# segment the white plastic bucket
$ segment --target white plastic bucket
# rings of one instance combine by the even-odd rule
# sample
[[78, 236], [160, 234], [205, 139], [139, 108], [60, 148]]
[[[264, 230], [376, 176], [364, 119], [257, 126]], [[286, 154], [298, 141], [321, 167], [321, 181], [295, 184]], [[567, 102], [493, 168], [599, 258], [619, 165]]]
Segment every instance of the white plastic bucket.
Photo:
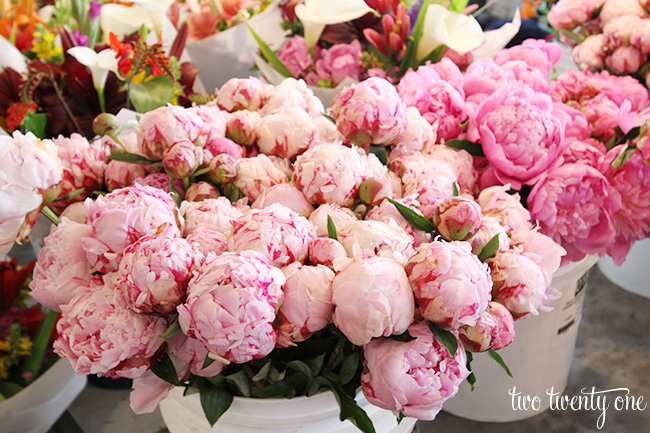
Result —
[[42, 375], [25, 389], [0, 404], [0, 430], [4, 433], [43, 433], [47, 432], [83, 389], [87, 381], [86, 376], [77, 376], [67, 359], [60, 359]]
[[[587, 272], [597, 261], [597, 256], [589, 256], [581, 261], [562, 266], [553, 276], [553, 287], [562, 293], [561, 298], [550, 304], [553, 310], [536, 316], [526, 318], [515, 322], [516, 337], [514, 343], [498, 352], [513, 373], [513, 378], [508, 377], [503, 369], [484, 353], [475, 353], [472, 369], [476, 377], [475, 388], [473, 392], [467, 382], [462, 383], [457, 395], [444, 404], [443, 410], [457, 416], [477, 421], [490, 422], [507, 422], [525, 419], [536, 415], [548, 409], [551, 400], [547, 392], [562, 393], [566, 387], [571, 366], [583, 303]], [[539, 397], [539, 402], [533, 406], [521, 404], [523, 402], [509, 394], [511, 390], [523, 399]]]
[[[205, 432], [234, 433], [358, 433], [358, 429], [349, 421], [340, 422], [339, 417], [339, 407], [332, 392], [327, 392], [310, 397], [298, 397], [291, 399], [256, 399], [235, 397], [234, 402], [211, 429], [202, 411], [198, 393], [183, 397], [183, 388], [173, 388], [168, 397], [159, 404], [163, 419], [170, 433], [201, 433]], [[377, 433], [408, 433], [412, 431], [417, 420], [412, 418], [404, 418], [398, 426], [395, 414], [372, 405], [362, 395], [357, 400], [373, 422]]]
[[613, 283], [626, 290], [646, 298], [650, 298], [650, 238], [636, 242], [631, 249], [625, 261], [620, 266], [616, 266], [611, 258], [605, 257], [599, 260], [598, 267], [603, 274]]

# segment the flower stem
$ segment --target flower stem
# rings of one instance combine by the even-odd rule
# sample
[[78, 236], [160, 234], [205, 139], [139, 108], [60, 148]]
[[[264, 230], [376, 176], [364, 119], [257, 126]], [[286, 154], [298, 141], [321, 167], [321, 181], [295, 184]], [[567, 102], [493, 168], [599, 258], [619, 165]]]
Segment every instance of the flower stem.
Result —
[[261, 382], [257, 380], [253, 380], [253, 379], [255, 375], [249, 365], [245, 364], [242, 365], [242, 366], [245, 372], [252, 382], [258, 389], [263, 390], [264, 386]]
[[329, 371], [332, 367], [341, 350], [342, 350], [343, 346], [347, 340], [345, 336], [342, 336], [338, 341], [328, 360], [325, 370]]
[[71, 120], [77, 132], [81, 134], [82, 130], [77, 122], [75, 117], [64, 99], [56, 80], [50, 75], [49, 78], [55, 90], [56, 95], [61, 102], [63, 106], [66, 113]]
[[29, 383], [36, 379], [41, 368], [45, 354], [49, 344], [49, 341], [52, 330], [56, 322], [57, 312], [52, 310], [48, 310], [47, 314], [41, 323], [36, 334], [32, 347], [32, 350], [25, 362], [23, 370], [23, 377], [27, 377], [27, 382]]
[[60, 220], [56, 214], [47, 206], [43, 206], [41, 209], [41, 213], [50, 220], [53, 224], [58, 225], [60, 224]]
[[106, 112], [105, 100], [104, 91], [104, 87], [98, 87], [96, 89], [99, 101], [100, 107], [101, 112], [104, 113]]

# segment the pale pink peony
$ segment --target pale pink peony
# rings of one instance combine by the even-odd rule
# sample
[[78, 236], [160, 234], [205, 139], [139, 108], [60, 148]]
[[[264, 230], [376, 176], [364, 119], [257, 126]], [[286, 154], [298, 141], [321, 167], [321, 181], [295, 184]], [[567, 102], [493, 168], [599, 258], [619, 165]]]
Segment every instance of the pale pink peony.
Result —
[[510, 250], [511, 251], [500, 252], [486, 261], [490, 268], [493, 283], [492, 294], [494, 300], [504, 305], [516, 317], [522, 317], [529, 314], [538, 315], [541, 308], [547, 300], [547, 292], [550, 282], [545, 274], [533, 256], [528, 254]]
[[467, 190], [473, 192], [477, 187], [477, 181], [478, 175], [477, 171], [474, 167], [474, 163], [472, 155], [465, 150], [459, 150], [443, 145], [435, 145], [426, 152], [428, 158], [445, 162], [452, 170], [457, 180], [458, 188], [462, 190]]
[[137, 313], [153, 313], [168, 314], [174, 311], [179, 304], [184, 301], [187, 284], [203, 259], [202, 255], [185, 239], [168, 235], [163, 228], [154, 234], [144, 236], [125, 250], [118, 268], [113, 277], [114, 284], [118, 287], [128, 306]]
[[527, 199], [529, 210], [533, 218], [538, 221], [542, 232], [561, 245], [568, 252], [563, 261], [577, 261], [589, 254], [603, 254], [615, 239], [615, 228], [613, 222], [613, 215], [620, 207], [620, 201], [610, 192], [611, 186], [607, 179], [594, 168], [583, 164], [566, 164], [551, 171], [535, 185]]
[[500, 51], [494, 54], [494, 61], [501, 66], [513, 61], [522, 61], [530, 68], [540, 70], [545, 78], [547, 77], [562, 56], [562, 49], [560, 45], [556, 43], [550, 43], [543, 39], [526, 39], [523, 43]]
[[235, 142], [243, 146], [252, 146], [255, 142], [257, 138], [256, 133], [256, 127], [261, 117], [256, 111], [241, 110], [232, 114], [226, 125], [226, 137]]
[[289, 159], [293, 159], [306, 150], [312, 145], [316, 137], [316, 132], [314, 128], [310, 117], [303, 109], [296, 108], [287, 111], [273, 114], [264, 117], [258, 122], [256, 131], [257, 135], [257, 144], [261, 152], [268, 155], [275, 155]]
[[200, 181], [191, 184], [185, 192], [185, 196], [184, 199], [189, 202], [197, 202], [202, 201], [206, 199], [217, 199], [220, 195], [219, 191], [216, 187], [209, 183], [204, 181]]
[[482, 209], [484, 215], [497, 218], [499, 222], [508, 232], [523, 227], [527, 228], [531, 226], [531, 219], [529, 211], [525, 208], [521, 202], [519, 193], [509, 193], [510, 185], [496, 186], [487, 188], [481, 191], [477, 199], [478, 203]]
[[343, 206], [350, 206], [355, 200], [358, 194], [360, 184], [368, 177], [376, 174], [385, 175], [386, 170], [374, 155], [366, 155], [361, 148], [347, 148], [338, 142], [321, 144], [313, 147], [298, 157], [294, 165], [295, 168], [293, 182], [305, 195], [310, 202], [316, 204], [328, 203]]
[[146, 177], [147, 175], [157, 171], [156, 167], [114, 160], [108, 161], [108, 163], [104, 171], [104, 184], [109, 192], [132, 185], [135, 180]]
[[480, 315], [487, 307], [491, 297], [492, 283], [487, 267], [472, 253], [470, 244], [463, 242], [451, 242], [436, 241], [420, 245], [405, 266], [422, 316], [446, 328], [456, 329], [464, 325], [473, 326]]
[[206, 130], [205, 134], [208, 138], [206, 145], [216, 139], [224, 138], [225, 136], [226, 126], [227, 122], [230, 117], [229, 113], [220, 109], [215, 103], [198, 105], [188, 108], [189, 111], [195, 114], [204, 121], [204, 126]]
[[403, 333], [414, 320], [414, 308], [413, 293], [403, 266], [389, 259], [373, 257], [365, 259], [359, 259], [349, 263], [335, 276], [332, 285], [332, 302], [334, 306], [333, 322], [353, 344], [364, 345], [373, 338]]
[[184, 220], [170, 195], [156, 188], [135, 184], [135, 185], [117, 190], [104, 196], [99, 196], [96, 200], [86, 199], [85, 203], [88, 210], [88, 224], [92, 226], [94, 236], [82, 238], [82, 243], [89, 261], [99, 272], [110, 272], [117, 269], [117, 260], [127, 247], [145, 235], [150, 233], [166, 222], [180, 236], [184, 224]]
[[[386, 223], [392, 220], [395, 224], [404, 230], [409, 236], [413, 238], [413, 246], [416, 247], [422, 243], [431, 242], [431, 234], [416, 230], [400, 213], [395, 205], [385, 199], [380, 205], [373, 208], [366, 216], [366, 220], [380, 221]], [[420, 204], [413, 195], [402, 198], [394, 198], [392, 199], [421, 215], [421, 213], [418, 209]]]
[[347, 253], [344, 247], [337, 240], [325, 237], [318, 237], [313, 240], [309, 246], [309, 262], [313, 265], [323, 265], [333, 270], [335, 269], [335, 260], [338, 259], [347, 258]]
[[198, 202], [189, 202], [185, 201], [181, 203], [180, 210], [185, 219], [185, 225], [184, 236], [187, 236], [199, 228], [204, 227], [218, 232], [225, 233], [232, 230], [232, 223], [242, 215], [242, 210], [232, 205], [230, 201], [224, 197], [219, 197], [215, 199], [208, 199]]
[[513, 72], [515, 81], [519, 87], [528, 87], [536, 92], [550, 94], [551, 87], [548, 80], [548, 74], [542, 69], [538, 68], [524, 60], [509, 60], [504, 63], [501, 66], [504, 70]]
[[[359, 191], [359, 200], [366, 205], [375, 206], [382, 202], [387, 197], [391, 197], [394, 195], [393, 188], [393, 183], [388, 176], [373, 177], [368, 177], [360, 184]], [[401, 191], [401, 184], [400, 186], [400, 193]]]
[[162, 157], [163, 166], [167, 174], [176, 179], [182, 179], [191, 175], [202, 162], [203, 156], [202, 149], [198, 147], [193, 143], [185, 138], [174, 143], [165, 150]]
[[[75, 202], [65, 208], [59, 217], [61, 221], [65, 218], [83, 224], [87, 223], [87, 209], [84, 202]], [[50, 233], [56, 230], [56, 226], [52, 225]]]
[[647, 55], [644, 54], [637, 48], [629, 46], [623, 46], [618, 48], [617, 48], [606, 58], [605, 63], [612, 72], [616, 74], [627, 75], [636, 73], [647, 62]]
[[264, 255], [273, 266], [281, 267], [296, 261], [304, 262], [308, 255], [309, 244], [316, 238], [316, 231], [312, 224], [305, 218], [300, 216], [288, 208], [278, 203], [274, 203], [262, 209], [252, 209], [233, 222], [233, 230], [230, 240], [231, 250], [236, 251], [254, 250]]
[[484, 352], [492, 347], [492, 343], [496, 338], [498, 334], [498, 324], [496, 319], [486, 311], [483, 311], [477, 320], [475, 325], [471, 326], [466, 325], [459, 328], [458, 334], [460, 340], [467, 351], [474, 352]]
[[596, 10], [606, 2], [605, 0], [560, 0], [551, 10], [548, 14], [548, 19], [551, 26], [557, 29], [565, 29], [570, 30], [577, 26], [590, 20]]
[[38, 253], [38, 259], [34, 268], [33, 279], [30, 284], [31, 296], [41, 304], [50, 309], [58, 312], [62, 311], [60, 306], [68, 304], [78, 288], [83, 286], [88, 287], [92, 278], [93, 269], [86, 259], [86, 255], [81, 246], [81, 239], [87, 236], [92, 236], [92, 228], [88, 225], [77, 223], [63, 217], [53, 234], [45, 238], [44, 245]]
[[273, 91], [273, 86], [265, 84], [257, 78], [253, 77], [244, 79], [240, 78], [232, 78], [216, 91], [216, 101], [219, 107], [227, 111], [232, 112], [239, 110], [248, 110], [255, 111], [262, 107]]
[[585, 141], [581, 141], [577, 139], [571, 139], [567, 141], [567, 148], [562, 157], [565, 164], [574, 163], [579, 163], [589, 165], [595, 168], [599, 168], [602, 161], [605, 155], [605, 149], [603, 143], [599, 142], [594, 139], [588, 139]]
[[394, 140], [392, 144], [396, 147], [402, 145], [414, 151], [423, 151], [425, 152], [433, 146], [437, 140], [436, 132], [434, 128], [420, 113], [416, 107], [408, 107], [406, 111], [407, 119], [406, 128], [402, 134]]
[[252, 251], [223, 253], [219, 256], [210, 254], [203, 265], [188, 284], [187, 302], [178, 307], [179, 323], [182, 330], [188, 337], [196, 339], [203, 343], [210, 353], [234, 363], [245, 363], [265, 356], [272, 351], [275, 346], [277, 335], [272, 325], [276, 317], [275, 312], [283, 297], [282, 286], [286, 280], [280, 270], [270, 265], [268, 261], [262, 254]]
[[591, 70], [593, 71], [601, 69], [605, 66], [606, 48], [607, 48], [605, 35], [601, 34], [596, 34], [588, 37], [581, 43], [575, 47], [572, 54], [572, 58], [575, 64], [582, 70]]
[[581, 140], [583, 141], [590, 140], [593, 132], [593, 128], [586, 116], [578, 109], [561, 102], [554, 102], [554, 114], [565, 124], [565, 138], [567, 150], [570, 145], [571, 139]]
[[161, 160], [166, 149], [176, 142], [182, 139], [186, 139], [201, 147], [209, 137], [209, 130], [205, 123], [196, 113], [179, 106], [167, 105], [144, 113], [140, 119], [137, 134], [138, 142], [145, 156], [152, 160]]
[[548, 283], [550, 283], [554, 274], [560, 267], [562, 257], [567, 253], [564, 249], [550, 238], [539, 231], [539, 227], [529, 228], [523, 226], [510, 232], [510, 244], [511, 248], [517, 251], [536, 255], [538, 259], [537, 264], [541, 267], [545, 274]]
[[392, 220], [385, 222], [368, 220], [350, 222], [338, 231], [338, 239], [345, 249], [349, 257], [355, 259], [373, 257], [380, 257], [392, 260], [403, 266], [413, 253], [413, 247], [414, 239], [408, 235], [406, 231], [400, 227]]
[[465, 241], [474, 236], [481, 226], [482, 222], [482, 210], [478, 203], [470, 196], [460, 195], [441, 200], [437, 204], [432, 219], [432, 221], [440, 235], [446, 240]]
[[62, 179], [60, 183], [61, 189], [60, 195], [63, 196], [71, 193], [79, 189], [83, 189], [82, 193], [75, 197], [64, 201], [56, 201], [47, 205], [58, 213], [74, 202], [82, 201], [94, 192], [102, 189], [104, 181], [104, 173], [107, 163], [106, 157], [108, 149], [102, 144], [90, 144], [86, 138], [74, 132], [69, 138], [60, 136], [52, 141], [57, 148], [58, 155], [61, 160], [63, 168]]
[[96, 276], [88, 287], [80, 286], [68, 304], [61, 307], [62, 316], [57, 325], [58, 337], [53, 345], [55, 353], [68, 359], [78, 374], [94, 374], [107, 377], [117, 376], [133, 379], [140, 377], [148, 370], [152, 363], [152, 359], [164, 341], [161, 336], [169, 326], [168, 318], [160, 316], [137, 314], [118, 301], [115, 293], [117, 289], [112, 283], [109, 274], [102, 279]]
[[286, 282], [283, 289], [284, 293], [284, 300], [278, 312], [279, 322], [275, 322], [278, 333], [277, 347], [288, 347], [295, 346], [295, 342], [304, 341], [314, 333], [326, 327], [332, 320], [333, 307], [332, 302], [332, 282], [334, 278], [334, 272], [324, 265], [305, 266], [295, 262], [283, 269]]
[[304, 37], [297, 35], [288, 39], [285, 45], [277, 52], [277, 56], [289, 71], [294, 78], [300, 78], [313, 66], [313, 61], [305, 42]]
[[350, 222], [358, 220], [358, 217], [350, 209], [336, 205], [322, 204], [310, 214], [309, 219], [316, 229], [317, 236], [328, 236], [328, 215], [332, 220], [338, 232], [341, 229]]
[[228, 250], [227, 236], [221, 232], [203, 226], [199, 226], [188, 235], [186, 239], [194, 248], [205, 256], [209, 253], [214, 253], [218, 255]]
[[329, 49], [323, 49], [319, 50], [318, 58], [315, 63], [315, 69], [319, 79], [325, 81], [330, 80], [332, 84], [337, 85], [347, 78], [351, 79], [355, 81], [359, 81], [362, 73], [362, 48], [359, 40], [354, 40], [350, 43], [340, 43], [332, 45]]
[[441, 78], [434, 68], [428, 65], [418, 67], [417, 71], [411, 70], [404, 75], [398, 85], [399, 95], [406, 105], [416, 107], [422, 115], [428, 122], [436, 127], [437, 141], [443, 141], [458, 137], [462, 130], [460, 123], [467, 119], [467, 114], [464, 107], [464, 94], [461, 83], [454, 85]]
[[244, 152], [242, 146], [226, 137], [219, 137], [221, 138], [211, 139], [203, 148], [206, 154], [204, 159], [209, 159], [211, 156], [214, 157], [226, 154], [236, 159], [242, 158], [244, 156]]
[[476, 95], [490, 95], [506, 84], [515, 80], [513, 71], [505, 70], [490, 57], [484, 57], [476, 61], [469, 65], [463, 79], [462, 87], [466, 97], [470, 99]]
[[50, 140], [40, 140], [31, 133], [23, 134], [16, 130], [12, 136], [0, 136], [0, 201], [2, 205], [0, 209], [0, 256], [7, 254], [17, 238], [26, 237], [37, 218], [25, 218], [28, 213], [38, 211], [43, 201], [42, 194], [62, 180], [63, 165], [57, 154], [57, 149]]
[[292, 78], [287, 78], [278, 85], [273, 88], [273, 91], [264, 105], [260, 113], [263, 116], [279, 112], [284, 112], [294, 108], [303, 109], [311, 118], [319, 117], [325, 110], [323, 104], [319, 98], [314, 95], [312, 90], [308, 88], [307, 84], [303, 81]]
[[132, 389], [129, 395], [129, 401], [130, 407], [135, 414], [152, 413], [157, 408], [160, 401], [167, 397], [174, 385], [160, 378], [156, 375], [151, 370], [147, 370], [143, 375], [135, 379], [132, 384]]
[[217, 184], [227, 184], [236, 180], [239, 174], [240, 165], [236, 158], [227, 153], [221, 153], [211, 158], [202, 168], [209, 170], [205, 174], [208, 180]]
[[501, 225], [498, 218], [486, 215], [484, 215], [482, 219], [481, 225], [478, 231], [470, 241], [472, 246], [473, 253], [477, 255], [481, 253], [483, 249], [494, 236], [498, 236], [499, 243], [498, 248], [499, 251], [506, 251], [509, 247], [509, 238], [505, 227]]
[[638, 25], [633, 28], [630, 41], [633, 46], [641, 50], [642, 53], [646, 54], [650, 54], [650, 20], [645, 19], [641, 21]]
[[[413, 193], [420, 194], [427, 192], [427, 204], [432, 204], [435, 200], [448, 197], [453, 194], [453, 184], [457, 179], [453, 169], [450, 165], [443, 160], [438, 158], [416, 153], [408, 156], [398, 158], [392, 161], [388, 167], [399, 176], [403, 184], [403, 196], [407, 196]], [[420, 196], [419, 199], [422, 206], [423, 204]], [[426, 217], [430, 216], [423, 211]]]
[[272, 160], [264, 154], [260, 154], [250, 158], [243, 158], [239, 160], [239, 174], [234, 184], [252, 201], [253, 201], [265, 190], [274, 185], [280, 184], [288, 182], [288, 178], [285, 173], [275, 166]]
[[484, 154], [493, 168], [498, 179], [504, 183], [511, 183], [515, 189], [520, 189], [523, 184], [534, 184], [548, 169], [565, 149], [563, 128], [561, 122], [553, 113], [553, 105], [550, 97], [544, 94], [536, 93], [530, 89], [506, 86], [491, 95], [479, 105], [478, 109], [470, 118], [468, 136], [469, 140], [481, 142]]
[[334, 99], [332, 107], [332, 114], [339, 132], [348, 140], [356, 144], [381, 144], [388, 145], [401, 135], [405, 131], [407, 120], [406, 107], [392, 84], [383, 79], [372, 77], [364, 81], [345, 88]]
[[466, 367], [466, 354], [460, 345], [453, 358], [444, 346], [435, 338], [425, 321], [413, 323], [407, 330], [414, 340], [403, 342], [385, 338], [376, 339], [364, 346], [364, 368], [361, 378], [362, 391], [369, 402], [377, 406], [412, 417], [424, 420], [433, 420], [445, 402], [456, 394], [461, 383], [470, 373]]
[[633, 1], [627, 0], [608, 0], [606, 1], [602, 1], [602, 8], [598, 17], [604, 27], [619, 17], [630, 14], [636, 15], [645, 19], [648, 15], [638, 0]]
[[263, 209], [274, 203], [278, 203], [283, 205], [295, 212], [301, 216], [308, 218], [315, 208], [312, 205], [306, 198], [303, 193], [294, 186], [290, 184], [279, 184], [271, 187], [266, 190], [252, 203], [251, 208], [256, 209]]
[[173, 186], [180, 198], [183, 199], [185, 195], [182, 180], [178, 179], [172, 179], [168, 174], [164, 173], [151, 173], [142, 178], [137, 179], [133, 182], [144, 186], [148, 186], [156, 188], [166, 192], [170, 193], [171, 190], [170, 185], [173, 184]]
[[178, 332], [171, 337], [167, 341], [169, 351], [172, 356], [189, 368], [190, 372], [194, 375], [202, 377], [213, 377], [219, 375], [226, 365], [222, 362], [218, 360], [214, 360], [208, 367], [202, 368], [209, 353], [205, 345], [198, 340], [188, 337], [183, 332]]
[[607, 23], [603, 28], [603, 35], [606, 39], [606, 42], [610, 49], [614, 49], [623, 46], [630, 45], [632, 36], [635, 27], [642, 24], [644, 20], [640, 16], [633, 14], [625, 14], [627, 15], [622, 15]]
[[515, 338], [514, 318], [508, 309], [498, 302], [493, 301], [489, 303], [489, 313], [497, 322], [497, 334], [492, 343], [492, 348], [495, 350], [499, 350], [507, 346], [513, 342]]

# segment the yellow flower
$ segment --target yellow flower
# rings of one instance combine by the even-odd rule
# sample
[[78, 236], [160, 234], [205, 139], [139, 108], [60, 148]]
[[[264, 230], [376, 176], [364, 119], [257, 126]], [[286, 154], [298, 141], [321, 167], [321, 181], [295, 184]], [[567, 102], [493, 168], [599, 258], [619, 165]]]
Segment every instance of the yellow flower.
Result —
[[7, 357], [0, 357], [0, 381], [6, 380], [8, 377], [8, 372], [10, 365], [10, 363]]
[[56, 36], [55, 34], [43, 28], [41, 31], [34, 32], [34, 37], [32, 51], [42, 60], [48, 62], [58, 61], [58, 60], [62, 59], [63, 50], [61, 45], [57, 45]]

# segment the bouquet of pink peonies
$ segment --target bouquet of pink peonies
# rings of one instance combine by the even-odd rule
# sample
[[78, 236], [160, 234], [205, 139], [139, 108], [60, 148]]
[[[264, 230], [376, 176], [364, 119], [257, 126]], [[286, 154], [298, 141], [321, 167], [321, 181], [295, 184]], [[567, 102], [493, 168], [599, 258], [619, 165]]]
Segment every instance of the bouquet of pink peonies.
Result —
[[[360, 388], [370, 403], [409, 417], [433, 419], [463, 380], [481, 380], [471, 375], [472, 352], [486, 352], [503, 365], [497, 351], [514, 341], [513, 319], [542, 313], [557, 294], [549, 285], [566, 251], [539, 230], [518, 197], [499, 184], [480, 190], [476, 166], [480, 161], [468, 152], [443, 145], [436, 127], [391, 84], [380, 78], [370, 78], [340, 93], [326, 119], [323, 106], [302, 81], [288, 79], [276, 87], [251, 79], [232, 79], [217, 91], [213, 102], [191, 108], [167, 106], [143, 114], [134, 130], [112, 133], [101, 142], [111, 151], [102, 181], [112, 191], [69, 204], [39, 253], [31, 287], [34, 299], [62, 314], [54, 351], [70, 360], [77, 373], [134, 378], [131, 405], [135, 412], [152, 411], [174, 386], [184, 387], [214, 403], [203, 406], [207, 419], [213, 424], [237, 396], [272, 399], [334, 391], [344, 414], [363, 431], [373, 431], [372, 423], [353, 399]], [[71, 166], [91, 166], [89, 159], [66, 157]]]

